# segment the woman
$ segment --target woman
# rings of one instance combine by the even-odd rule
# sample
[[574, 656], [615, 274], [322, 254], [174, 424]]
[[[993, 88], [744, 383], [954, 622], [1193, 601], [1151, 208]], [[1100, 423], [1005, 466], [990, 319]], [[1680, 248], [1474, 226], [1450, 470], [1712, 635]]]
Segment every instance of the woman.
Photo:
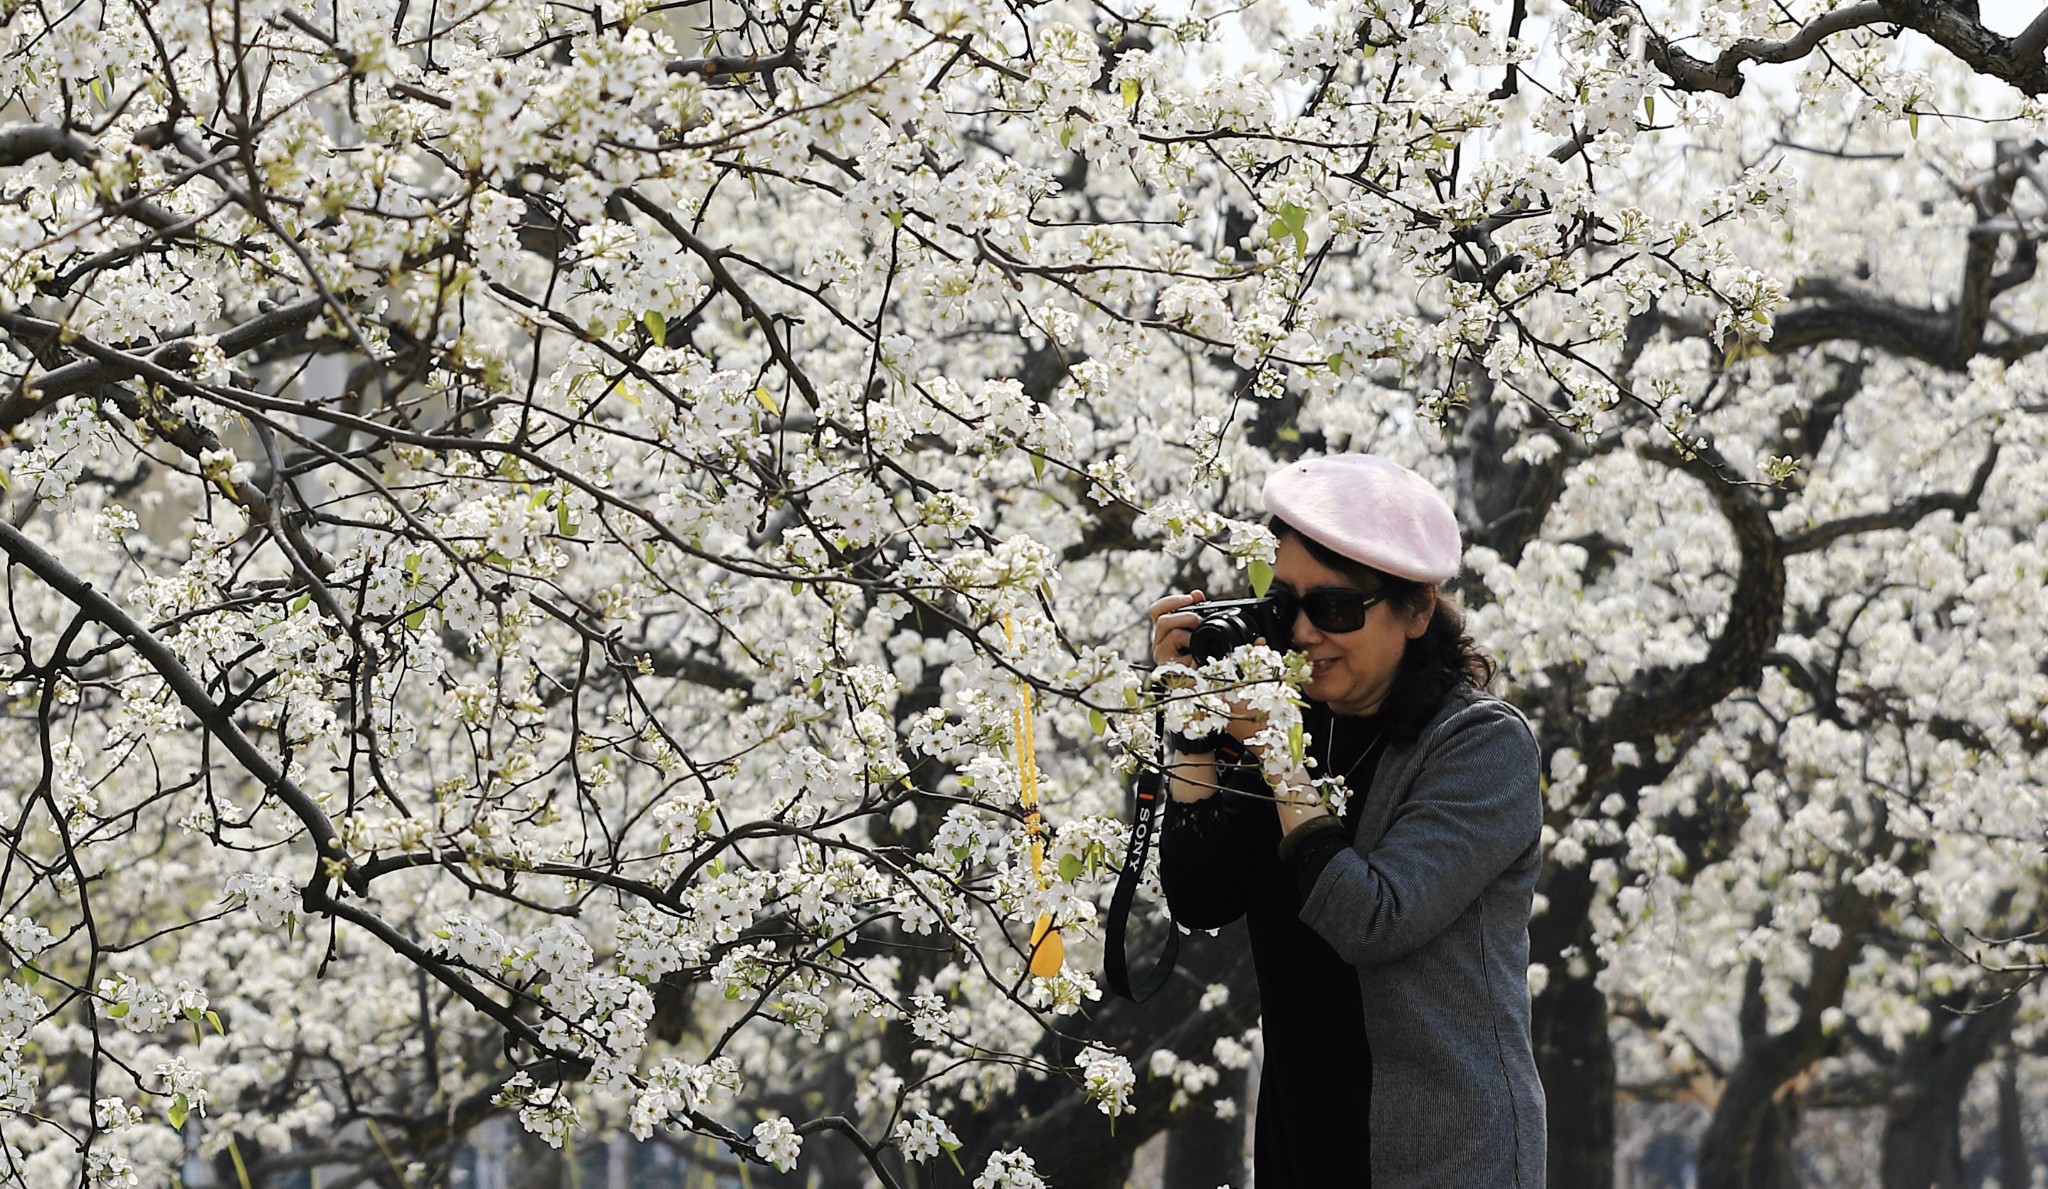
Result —
[[[1270, 787], [1241, 745], [1260, 725], [1240, 716], [1226, 736], [1176, 740], [1160, 878], [1176, 919], [1193, 928], [1216, 928], [1244, 916], [1260, 986], [1265, 1053], [1257, 1115], [1255, 1170], [1258, 1189], [1480, 1189], [1542, 1186], [1545, 1163], [1544, 1099], [1531, 1052], [1527, 928], [1540, 858], [1538, 751], [1525, 720], [1509, 705], [1480, 691], [1494, 670], [1464, 634], [1462, 617], [1437, 588], [1456, 573], [1461, 552], [1455, 518], [1435, 489], [1413, 472], [1376, 456], [1351, 454], [1297, 462], [1266, 482], [1263, 499], [1279, 538], [1272, 592], [1293, 603], [1292, 645], [1312, 662], [1304, 716], [1318, 777], [1343, 776], [1353, 795], [1341, 820], [1319, 805], [1302, 770]], [[1155, 661], [1184, 661], [1200, 590], [1153, 603]]]

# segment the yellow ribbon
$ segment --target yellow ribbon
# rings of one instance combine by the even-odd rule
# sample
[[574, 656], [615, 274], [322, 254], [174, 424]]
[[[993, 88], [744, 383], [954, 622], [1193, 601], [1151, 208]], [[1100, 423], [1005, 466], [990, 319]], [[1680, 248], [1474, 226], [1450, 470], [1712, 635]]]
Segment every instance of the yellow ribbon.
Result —
[[[1013, 712], [1013, 740], [1019, 776], [1019, 798], [1026, 815], [1025, 822], [1031, 866], [1039, 890], [1044, 891], [1048, 883], [1042, 868], [1044, 852], [1042, 819], [1039, 811], [1038, 780], [1033, 729], [1033, 707], [1031, 685], [1019, 680], [1020, 704]], [[1062, 939], [1049, 914], [1041, 913], [1033, 927], [1029, 968], [1031, 975], [1043, 978], [1056, 976], [1062, 968], [1064, 955]], [[1014, 647], [1013, 625], [1007, 612], [1003, 621], [1006, 642]]]

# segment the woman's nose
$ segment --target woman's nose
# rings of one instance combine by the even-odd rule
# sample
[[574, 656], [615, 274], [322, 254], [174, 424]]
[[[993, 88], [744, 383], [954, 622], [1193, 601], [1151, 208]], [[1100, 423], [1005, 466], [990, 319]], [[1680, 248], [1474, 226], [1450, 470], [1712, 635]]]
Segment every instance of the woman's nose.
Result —
[[1322, 639], [1322, 634], [1314, 627], [1305, 611], [1297, 610], [1291, 630], [1293, 642], [1298, 645], [1316, 643]]

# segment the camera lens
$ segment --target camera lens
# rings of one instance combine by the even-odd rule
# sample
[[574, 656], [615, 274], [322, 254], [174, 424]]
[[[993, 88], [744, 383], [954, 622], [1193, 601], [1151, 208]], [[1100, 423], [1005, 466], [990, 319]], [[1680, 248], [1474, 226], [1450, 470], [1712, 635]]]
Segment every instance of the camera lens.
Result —
[[1189, 649], [1194, 658], [1203, 662], [1212, 661], [1226, 655], [1241, 644], [1248, 643], [1255, 637], [1239, 611], [1232, 610], [1207, 617], [1191, 630]]

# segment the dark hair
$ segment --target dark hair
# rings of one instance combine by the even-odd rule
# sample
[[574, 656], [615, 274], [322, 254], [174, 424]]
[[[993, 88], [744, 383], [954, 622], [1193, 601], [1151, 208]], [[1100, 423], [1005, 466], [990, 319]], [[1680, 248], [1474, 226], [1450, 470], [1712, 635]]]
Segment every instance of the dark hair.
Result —
[[1276, 516], [1267, 525], [1277, 538], [1295, 537], [1317, 562], [1347, 577], [1362, 588], [1386, 588], [1390, 605], [1412, 617], [1429, 605], [1431, 590], [1436, 590], [1433, 613], [1423, 635], [1408, 642], [1392, 685], [1382, 705], [1391, 742], [1412, 743], [1456, 686], [1484, 689], [1498, 673], [1498, 664], [1479, 649], [1467, 631], [1463, 612], [1451, 597], [1429, 584], [1391, 575], [1338, 553]]

